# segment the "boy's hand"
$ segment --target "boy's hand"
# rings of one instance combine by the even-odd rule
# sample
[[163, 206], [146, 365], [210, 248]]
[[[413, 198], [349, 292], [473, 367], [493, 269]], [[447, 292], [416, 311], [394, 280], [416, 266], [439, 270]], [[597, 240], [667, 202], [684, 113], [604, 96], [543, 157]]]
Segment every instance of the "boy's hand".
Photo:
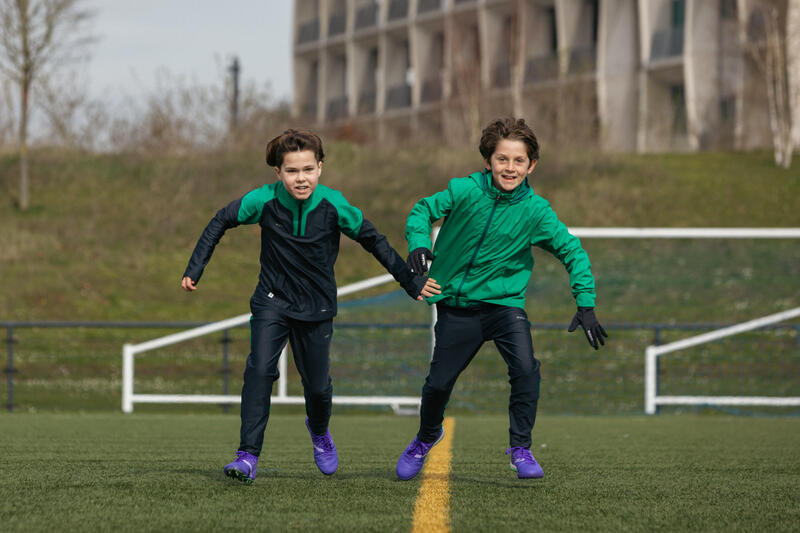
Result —
[[604, 341], [603, 337], [608, 337], [606, 332], [597, 319], [594, 313], [594, 308], [590, 307], [579, 307], [569, 326], [568, 332], [574, 331], [579, 325], [583, 327], [589, 344], [596, 350], [599, 348], [598, 343], [604, 346]]
[[428, 277], [426, 281], [425, 285], [422, 289], [419, 296], [417, 296], [417, 300], [422, 301], [426, 298], [436, 295], [441, 294], [441, 287], [436, 282], [433, 278]]
[[185, 291], [190, 292], [191, 292], [197, 289], [195, 282], [187, 276], [185, 276], [182, 280], [181, 286]]
[[420, 247], [411, 252], [408, 257], [407, 262], [416, 275], [423, 275], [428, 269], [427, 264], [427, 260], [433, 260], [434, 256], [430, 250], [424, 247]]

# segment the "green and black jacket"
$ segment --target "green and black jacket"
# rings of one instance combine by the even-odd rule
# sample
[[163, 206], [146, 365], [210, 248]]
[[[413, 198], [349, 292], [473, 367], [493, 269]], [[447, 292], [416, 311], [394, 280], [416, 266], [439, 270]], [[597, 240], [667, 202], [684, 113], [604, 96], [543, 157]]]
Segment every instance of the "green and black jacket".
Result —
[[447, 189], [419, 201], [412, 209], [407, 220], [406, 233], [409, 251], [422, 247], [431, 248], [431, 223], [439, 219], [445, 218], [433, 250], [434, 259], [428, 274], [442, 286], [442, 293], [427, 299], [430, 304], [439, 301], [452, 306], [467, 307], [482, 302], [524, 308], [525, 294], [534, 264], [531, 246], [537, 246], [550, 252], [562, 262], [569, 274], [573, 294], [578, 306], [593, 307], [595, 302], [595, 284], [589, 259], [578, 238], [570, 234], [545, 199], [535, 194], [526, 180], [510, 193], [501, 192], [493, 184], [489, 170], [450, 180]]
[[195, 248], [184, 275], [197, 282], [210, 259], [215, 247], [227, 229], [243, 224], [259, 224], [261, 228], [261, 245], [259, 281], [251, 301], [254, 305], [265, 305], [276, 308], [292, 318], [310, 321], [324, 320], [333, 317], [337, 310], [337, 289], [334, 274], [334, 264], [338, 255], [341, 232], [360, 243], [364, 249], [373, 254], [412, 297], [416, 297], [424, 285], [426, 278], [414, 275], [406, 263], [391, 246], [385, 236], [379, 233], [358, 208], [350, 205], [341, 193], [319, 184], [310, 197], [302, 202], [294, 199], [279, 181], [250, 192], [219, 210], [206, 227]]

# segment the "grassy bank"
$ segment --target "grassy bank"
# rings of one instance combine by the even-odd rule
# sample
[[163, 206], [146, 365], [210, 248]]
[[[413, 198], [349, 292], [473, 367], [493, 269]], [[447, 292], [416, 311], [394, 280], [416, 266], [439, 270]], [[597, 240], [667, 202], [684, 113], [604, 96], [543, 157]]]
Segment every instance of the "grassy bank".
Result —
[[[213, 320], [244, 312], [258, 273], [258, 230], [253, 226], [235, 229], [223, 239], [197, 293], [188, 297], [177, 285], [199, 234], [218, 208], [254, 187], [274, 179], [274, 173], [264, 165], [261, 153], [225, 153], [159, 158], [125, 155], [93, 155], [45, 151], [32, 154], [32, 209], [20, 213], [13, 204], [18, 164], [14, 156], [1, 156], [0, 235], [0, 318], [7, 320], [69, 319], [74, 320]], [[580, 226], [800, 226], [800, 179], [796, 171], [776, 170], [768, 153], [708, 153], [688, 155], [604, 156], [593, 154], [552, 154], [545, 149], [532, 181], [538, 193], [546, 196], [567, 225]], [[323, 182], [344, 192], [404, 254], [403, 228], [406, 215], [415, 200], [445, 187], [448, 179], [480, 168], [477, 151], [434, 148], [405, 149], [401, 152], [332, 141], [323, 173]], [[354, 243], [345, 238], [336, 271], [341, 284], [382, 273], [380, 265]], [[664, 250], [664, 258], [680, 254], [691, 263], [696, 250]], [[617, 302], [619, 293], [605, 293], [614, 283], [599, 284], [601, 298]], [[730, 260], [740, 262], [752, 252], [735, 250]], [[611, 265], [625, 264], [628, 254], [608, 258]], [[600, 282], [611, 275], [598, 265], [594, 268]], [[641, 261], [663, 250], [658, 246], [655, 252], [644, 250]], [[548, 280], [544, 267], [532, 279]], [[614, 253], [599, 250], [593, 253], [600, 259]]]

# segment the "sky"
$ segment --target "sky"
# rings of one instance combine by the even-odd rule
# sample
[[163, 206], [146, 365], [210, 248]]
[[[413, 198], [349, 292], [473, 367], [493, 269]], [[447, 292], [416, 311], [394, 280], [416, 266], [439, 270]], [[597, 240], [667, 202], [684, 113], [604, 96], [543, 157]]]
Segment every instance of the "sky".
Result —
[[260, 88], [269, 83], [274, 100], [291, 100], [292, 86], [291, 45], [293, 0], [85, 0], [84, 5], [94, 11], [91, 33], [98, 39], [90, 48], [91, 57], [87, 66], [92, 96], [113, 98], [115, 94], [139, 97], [155, 89], [158, 71], [205, 85], [221, 82], [232, 57], [238, 56], [241, 67], [240, 81], [254, 81]]

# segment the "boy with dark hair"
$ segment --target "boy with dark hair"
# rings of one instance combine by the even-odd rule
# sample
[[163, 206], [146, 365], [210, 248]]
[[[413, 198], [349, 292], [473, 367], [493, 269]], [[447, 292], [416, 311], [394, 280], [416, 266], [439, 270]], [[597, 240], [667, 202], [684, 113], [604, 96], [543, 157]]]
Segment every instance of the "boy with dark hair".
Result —
[[272, 384], [278, 377], [277, 365], [280, 354], [287, 341], [291, 344], [295, 363], [302, 380], [306, 411], [306, 425], [311, 437], [316, 465], [323, 474], [332, 475], [338, 467], [338, 454], [328, 427], [332, 403], [329, 349], [332, 336], [332, 320], [337, 310], [334, 264], [338, 254], [341, 232], [357, 241], [387, 269], [411, 297], [419, 300], [438, 293], [438, 287], [433, 279], [415, 275], [382, 234], [366, 219], [358, 208], [351, 206], [340, 192], [319, 184], [324, 154], [320, 138], [312, 132], [291, 129], [269, 141], [266, 151], [266, 163], [275, 170], [278, 180], [250, 192], [219, 210], [201, 235], [184, 274], [181, 287], [190, 292], [194, 290], [217, 244], [227, 230], [242, 224], [258, 224], [262, 227], [259, 282], [251, 299], [251, 351], [247, 359], [242, 391], [240, 443], [235, 460], [224, 467], [224, 474], [246, 483], [254, 482], [269, 414]]
[[[607, 335], [594, 315], [595, 285], [588, 257], [577, 238], [571, 235], [545, 199], [535, 194], [526, 180], [539, 159], [539, 146], [535, 135], [523, 119], [494, 120], [484, 129], [479, 148], [486, 169], [466, 177], [451, 180], [447, 189], [421, 200], [412, 208], [407, 221], [406, 236], [410, 253], [408, 262], [418, 275], [427, 272], [427, 260], [433, 260], [430, 274], [441, 283], [441, 293], [426, 299], [437, 306], [438, 319], [435, 328], [435, 349], [423, 388], [419, 432], [397, 461], [396, 473], [401, 480], [411, 479], [419, 472], [430, 449], [442, 439], [444, 411], [459, 374], [466, 368], [484, 342], [493, 340], [507, 365], [511, 388], [509, 408], [511, 469], [516, 471], [519, 478], [541, 478], [544, 472], [529, 450], [539, 397], [540, 363], [534, 356], [529, 322], [524, 309], [526, 290], [533, 266], [532, 246], [543, 248], [558, 258], [566, 268], [578, 310], [567, 330], [571, 332], [581, 325], [591, 346], [597, 349]], [[442, 217], [443, 223], [431, 253], [431, 224]]]

